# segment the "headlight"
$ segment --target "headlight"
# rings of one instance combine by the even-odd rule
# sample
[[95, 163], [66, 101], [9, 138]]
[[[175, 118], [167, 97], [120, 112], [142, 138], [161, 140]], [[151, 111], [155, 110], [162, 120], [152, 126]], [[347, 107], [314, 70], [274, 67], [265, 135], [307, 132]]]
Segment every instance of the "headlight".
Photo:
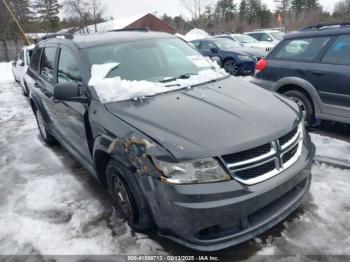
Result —
[[156, 167], [156, 168], [162, 172], [164, 176], [163, 181], [173, 184], [185, 184], [202, 183], [206, 183], [224, 181], [231, 180], [231, 176], [227, 174], [227, 173], [215, 159], [206, 159], [202, 160], [185, 162], [175, 163], [170, 163], [162, 161], [156, 159], [152, 159]]
[[255, 59], [249, 56], [243, 55], [239, 55], [238, 58], [243, 61], [255, 61]]

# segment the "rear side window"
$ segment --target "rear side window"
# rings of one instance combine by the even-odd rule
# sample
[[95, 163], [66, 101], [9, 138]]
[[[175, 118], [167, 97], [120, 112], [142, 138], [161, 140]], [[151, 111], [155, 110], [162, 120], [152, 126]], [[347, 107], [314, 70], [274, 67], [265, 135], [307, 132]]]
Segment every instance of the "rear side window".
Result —
[[328, 51], [324, 57], [322, 61], [323, 63], [339, 65], [350, 65], [350, 36], [348, 35], [343, 35], [345, 36], [340, 36]]
[[47, 80], [51, 82], [54, 80], [54, 67], [56, 52], [56, 48], [52, 47], [46, 47], [43, 52], [41, 59], [40, 68], [40, 74]]
[[33, 51], [33, 52], [30, 63], [30, 66], [33, 70], [38, 71], [39, 67], [39, 63], [41, 54], [42, 52], [42, 48], [38, 48], [34, 50]]
[[329, 37], [316, 37], [314, 38], [298, 39], [290, 40], [286, 40], [278, 50], [273, 54], [272, 58], [283, 60], [292, 60], [309, 62], [315, 60], [318, 55], [319, 55], [321, 51], [327, 44], [330, 39]]
[[82, 82], [82, 79], [80, 70], [78, 64], [74, 55], [71, 51], [63, 47], [60, 51], [58, 67], [58, 77], [57, 79], [58, 83], [73, 82]]

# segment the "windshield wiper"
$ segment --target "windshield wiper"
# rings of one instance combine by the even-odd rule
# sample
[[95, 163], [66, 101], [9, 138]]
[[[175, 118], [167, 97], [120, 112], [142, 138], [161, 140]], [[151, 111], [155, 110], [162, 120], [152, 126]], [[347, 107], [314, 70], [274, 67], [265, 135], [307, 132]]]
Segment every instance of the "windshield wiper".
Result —
[[193, 75], [198, 75], [194, 73], [189, 73], [187, 74], [183, 74], [177, 77], [170, 78], [159, 81], [161, 83], [165, 83], [172, 82], [178, 79], [187, 79], [191, 77]]

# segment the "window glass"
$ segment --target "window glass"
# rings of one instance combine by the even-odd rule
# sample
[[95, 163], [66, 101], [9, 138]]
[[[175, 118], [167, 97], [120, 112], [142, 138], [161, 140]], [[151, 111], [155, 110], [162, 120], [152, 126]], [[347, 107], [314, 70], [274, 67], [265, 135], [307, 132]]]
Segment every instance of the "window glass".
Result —
[[42, 48], [38, 48], [38, 49], [33, 50], [33, 52], [30, 63], [30, 67], [34, 70], [37, 71], [39, 66], [39, 62], [42, 51]]
[[283, 45], [277, 52], [274, 57], [278, 59], [298, 60], [305, 61], [311, 61], [315, 59], [323, 48], [325, 47], [328, 42], [330, 38], [328, 37], [316, 37], [314, 38], [301, 39], [289, 40], [285, 41]]
[[259, 42], [256, 39], [248, 35], [236, 35], [234, 36], [239, 42], [244, 43], [254, 43]]
[[[231, 50], [236, 48], [240, 48], [242, 46], [236, 42], [235, 42], [232, 40], [224, 38], [220, 39], [213, 40], [213, 41], [215, 44], [217, 46], [222, 50]], [[215, 49], [215, 46], [214, 47]]]
[[270, 33], [274, 39], [278, 40], [279, 41], [283, 39], [283, 35], [285, 35], [281, 32], [275, 31], [277, 32], [270, 32]]
[[60, 51], [58, 67], [58, 74], [57, 79], [58, 83], [73, 82], [80, 82], [83, 80], [82, 79], [79, 67], [75, 58], [75, 57], [71, 51], [63, 47]]
[[107, 77], [120, 77], [127, 80], [145, 80], [155, 82], [164, 80], [167, 78], [177, 77], [184, 74], [196, 74], [201, 71], [213, 67], [208, 63], [203, 62], [204, 57], [195, 49], [181, 40], [173, 38], [167, 39], [156, 39], [123, 43], [116, 43], [108, 45], [92, 47], [84, 50], [91, 64], [119, 63], [119, 65], [109, 73]]
[[248, 35], [252, 37], [259, 41], [261, 41], [261, 33], [252, 33]]
[[211, 51], [212, 48], [217, 48], [217, 47], [214, 43], [205, 41], [206, 42], [202, 42], [201, 46], [201, 50], [204, 51]]
[[190, 42], [195, 46], [195, 48], [199, 49], [200, 47], [200, 41], [192, 41], [194, 42]]
[[40, 68], [40, 74], [46, 79], [51, 82], [52, 81], [54, 80], [54, 65], [56, 52], [56, 48], [52, 47], [46, 47], [43, 52], [41, 59]]
[[263, 41], [273, 41], [272, 37], [268, 34], [266, 33], [262, 33], [260, 37], [260, 40]]
[[350, 36], [348, 35], [343, 35], [345, 36], [340, 36], [328, 51], [323, 59], [322, 63], [341, 65], [350, 65]]

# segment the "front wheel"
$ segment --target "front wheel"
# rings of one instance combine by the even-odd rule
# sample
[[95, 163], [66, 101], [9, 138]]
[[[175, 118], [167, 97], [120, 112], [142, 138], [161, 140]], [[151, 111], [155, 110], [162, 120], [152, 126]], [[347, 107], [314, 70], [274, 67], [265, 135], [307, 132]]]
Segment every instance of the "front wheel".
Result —
[[117, 216], [127, 221], [130, 227], [137, 231], [144, 231], [153, 227], [153, 221], [150, 210], [140, 187], [136, 178], [137, 174], [133, 173], [129, 170], [120, 166], [116, 161], [112, 160], [107, 167], [107, 178], [109, 191], [111, 195], [116, 212]]
[[312, 103], [309, 99], [306, 94], [300, 91], [296, 90], [292, 90], [282, 93], [286, 96], [293, 101], [296, 102], [303, 113], [305, 121], [305, 125], [308, 127], [312, 127], [315, 122], [314, 111]]
[[234, 76], [237, 75], [238, 71], [238, 66], [236, 62], [232, 59], [229, 59], [224, 62], [223, 67], [228, 74], [229, 72], [229, 74]]

